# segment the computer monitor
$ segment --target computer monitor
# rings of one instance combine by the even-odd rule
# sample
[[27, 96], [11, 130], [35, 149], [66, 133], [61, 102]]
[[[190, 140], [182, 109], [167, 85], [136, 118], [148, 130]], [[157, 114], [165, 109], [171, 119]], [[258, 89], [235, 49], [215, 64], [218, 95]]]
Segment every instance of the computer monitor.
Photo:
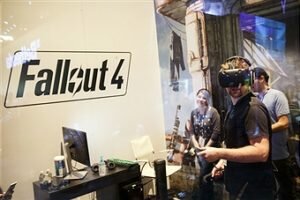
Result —
[[72, 164], [72, 160], [88, 167], [92, 166], [91, 165], [90, 162], [88, 146], [86, 132], [65, 127], [62, 127], [63, 133], [63, 145], [64, 153], [67, 165], [68, 173], [68, 175], [64, 178], [67, 179], [79, 179], [84, 178], [87, 172], [88, 171], [81, 171], [74, 170]]

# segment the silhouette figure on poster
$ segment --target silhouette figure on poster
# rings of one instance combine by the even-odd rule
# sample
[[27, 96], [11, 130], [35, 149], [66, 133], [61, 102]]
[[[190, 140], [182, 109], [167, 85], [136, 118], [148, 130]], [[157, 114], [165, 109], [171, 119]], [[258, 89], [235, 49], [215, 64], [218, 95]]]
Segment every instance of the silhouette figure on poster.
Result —
[[172, 87], [173, 91], [179, 91], [179, 83], [178, 81], [180, 77], [180, 67], [183, 72], [185, 69], [184, 61], [183, 56], [183, 52], [182, 48], [181, 37], [178, 35], [173, 31], [172, 30], [170, 49], [170, 87]]

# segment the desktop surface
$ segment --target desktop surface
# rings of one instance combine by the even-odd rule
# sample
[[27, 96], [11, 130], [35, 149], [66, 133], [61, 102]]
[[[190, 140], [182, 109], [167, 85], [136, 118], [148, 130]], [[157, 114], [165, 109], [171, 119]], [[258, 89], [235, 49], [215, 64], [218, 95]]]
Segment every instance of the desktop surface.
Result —
[[88, 167], [88, 172], [86, 176], [82, 179], [76, 180], [71, 180], [68, 184], [57, 189], [42, 189], [38, 181], [33, 183], [34, 195], [35, 200], [61, 200], [70, 199], [87, 194], [88, 193], [96, 191], [99, 196], [104, 199], [111, 199], [111, 194], [118, 195], [114, 197], [112, 198], [117, 199], [120, 192], [120, 188], [125, 185], [141, 180], [141, 176], [139, 164], [128, 167], [117, 167], [111, 170], [107, 169], [105, 176], [99, 176], [99, 174], [92, 171]]

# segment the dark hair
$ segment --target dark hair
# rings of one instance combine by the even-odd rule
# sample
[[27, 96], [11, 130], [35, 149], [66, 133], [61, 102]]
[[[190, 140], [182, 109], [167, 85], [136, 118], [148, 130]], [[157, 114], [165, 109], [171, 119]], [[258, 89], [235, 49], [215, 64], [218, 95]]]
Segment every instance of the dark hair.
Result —
[[263, 76], [268, 84], [269, 79], [269, 75], [267, 73], [264, 69], [260, 67], [257, 67], [253, 69], [253, 71], [255, 75], [256, 79], [257, 78], [261, 76]]

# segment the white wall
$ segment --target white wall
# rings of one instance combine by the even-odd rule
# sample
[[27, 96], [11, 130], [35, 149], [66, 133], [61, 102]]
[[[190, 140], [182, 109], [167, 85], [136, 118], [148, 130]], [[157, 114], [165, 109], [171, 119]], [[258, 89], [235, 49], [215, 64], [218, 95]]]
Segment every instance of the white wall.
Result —
[[[97, 162], [100, 155], [104, 155], [105, 158], [114, 157], [129, 159], [134, 159], [129, 140], [144, 134], [150, 135], [156, 149], [164, 149], [164, 132], [162, 103], [154, 13], [153, 0], [135, 1], [130, 0], [118, 1], [99, 0], [95, 1], [34, 1], [30, 4], [26, 1], [1, 1], [1, 25], [5, 19], [17, 25], [9, 34], [13, 35], [14, 41], [3, 42], [1, 50], [1, 111], [0, 115], [1, 123], [1, 167], [2, 177], [0, 176], [1, 185], [5, 188], [13, 181], [18, 181], [14, 196], [16, 200], [33, 200], [32, 182], [37, 180], [39, 172], [48, 168], [53, 169], [53, 157], [59, 154], [60, 150], [59, 144], [62, 139], [62, 126], [80, 129], [87, 132], [91, 163]], [[6, 65], [6, 57], [22, 47], [29, 47], [34, 40], [40, 40], [40, 50], [83, 50], [106, 51], [127, 51], [132, 53], [129, 79], [127, 92], [125, 96], [92, 100], [80, 101], [14, 108], [4, 108], [3, 103], [9, 75], [9, 70]], [[6, 27], [2, 25], [2, 32]]]

